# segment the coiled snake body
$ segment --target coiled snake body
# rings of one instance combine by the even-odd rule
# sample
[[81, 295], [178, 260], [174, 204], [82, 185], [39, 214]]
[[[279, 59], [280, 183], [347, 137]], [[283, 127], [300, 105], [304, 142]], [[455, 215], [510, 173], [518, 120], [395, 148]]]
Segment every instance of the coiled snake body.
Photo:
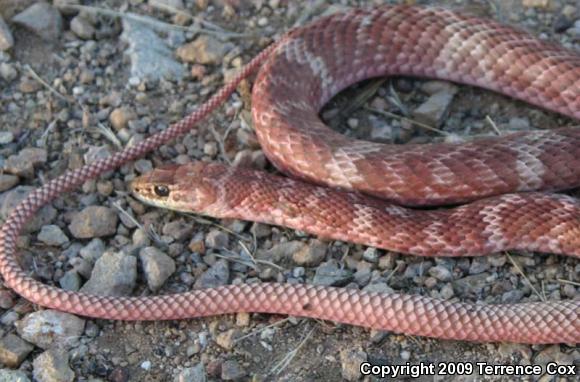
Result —
[[[63, 175], [31, 193], [12, 213], [0, 232], [0, 270], [8, 287], [37, 304], [86, 316], [127, 320], [177, 319], [244, 311], [288, 314], [319, 318], [416, 335], [479, 341], [506, 341], [531, 343], [580, 342], [580, 301], [487, 305], [449, 302], [420, 296], [375, 293], [304, 285], [272, 284], [232, 285], [175, 295], [147, 297], [107, 297], [64, 291], [41, 284], [24, 274], [14, 259], [16, 236], [33, 213], [61, 193], [145, 153], [187, 131], [225, 100], [239, 81], [261, 66], [253, 91], [253, 114], [257, 134], [266, 155], [280, 170], [303, 180], [292, 180], [255, 171], [199, 162], [183, 166], [166, 166], [135, 180], [131, 187], [138, 198], [151, 204], [215, 216], [246, 219], [287, 226], [330, 238], [360, 243], [405, 253], [429, 256], [474, 256], [510, 249], [534, 250], [580, 257], [580, 202], [568, 196], [542, 193], [501, 194], [535, 190], [560, 190], [580, 186], [580, 129], [560, 128], [487, 139], [458, 146], [450, 144], [390, 146], [351, 140], [326, 128], [317, 115], [320, 108], [338, 91], [362, 79], [383, 75], [408, 75], [449, 80], [488, 88], [580, 120], [580, 55], [494, 22], [439, 9], [389, 6], [332, 15], [289, 33], [250, 62], [236, 78], [190, 116], [144, 142], [108, 158]], [[417, 206], [464, 202], [484, 199], [452, 209], [420, 211], [389, 203]]]

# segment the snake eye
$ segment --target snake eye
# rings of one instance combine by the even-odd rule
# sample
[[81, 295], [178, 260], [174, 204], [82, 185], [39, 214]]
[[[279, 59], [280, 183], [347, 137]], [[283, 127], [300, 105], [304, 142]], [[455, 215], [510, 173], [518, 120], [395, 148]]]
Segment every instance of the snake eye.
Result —
[[157, 185], [155, 186], [154, 187], [154, 191], [157, 196], [161, 197], [165, 197], [169, 196], [170, 192], [169, 188], [167, 186], [161, 185]]

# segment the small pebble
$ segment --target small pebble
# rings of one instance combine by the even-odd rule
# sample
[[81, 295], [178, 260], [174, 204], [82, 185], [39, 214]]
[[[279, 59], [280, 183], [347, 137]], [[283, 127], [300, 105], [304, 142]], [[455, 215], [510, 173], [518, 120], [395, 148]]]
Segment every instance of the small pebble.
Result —
[[180, 371], [176, 377], [175, 382], [207, 382], [207, 376], [204, 364], [200, 362], [193, 367], [186, 368]]
[[83, 332], [85, 324], [84, 320], [74, 315], [54, 310], [49, 309], [28, 314], [21, 320], [16, 323], [16, 328], [20, 336], [24, 339], [43, 349], [47, 349], [51, 347], [60, 346], [70, 347], [78, 344], [79, 339]]
[[55, 225], [47, 225], [43, 226], [38, 236], [38, 240], [49, 246], [60, 246], [65, 244], [69, 242], [69, 239], [59, 227]]
[[19, 183], [19, 179], [17, 176], [8, 174], [0, 174], [0, 192], [2, 192], [10, 189], [17, 185]]
[[83, 239], [113, 235], [117, 228], [118, 216], [116, 212], [108, 207], [100, 206], [90, 206], [75, 214], [69, 226], [69, 230], [74, 237], [79, 239]]
[[81, 15], [77, 15], [71, 20], [70, 24], [70, 28], [73, 33], [77, 36], [82, 39], [87, 40], [94, 38], [95, 34], [95, 30], [94, 26], [90, 22], [90, 21], [85, 18]]
[[293, 254], [292, 257], [295, 263], [299, 265], [312, 267], [313, 266], [318, 266], [324, 259], [326, 255], [327, 248], [327, 244], [324, 243], [318, 240], [313, 240], [310, 244], [304, 246]]
[[17, 368], [34, 348], [34, 346], [14, 334], [8, 334], [0, 340], [0, 362], [8, 367]]
[[353, 275], [351, 271], [341, 268], [336, 260], [333, 259], [321, 264], [317, 269], [314, 278], [312, 282], [314, 285], [333, 286], [343, 286], [349, 283], [353, 279]]
[[129, 122], [136, 119], [137, 117], [136, 113], [131, 109], [127, 107], [121, 107], [112, 111], [109, 119], [113, 127], [117, 131], [127, 127]]
[[239, 380], [244, 377], [247, 373], [240, 365], [237, 361], [233, 360], [227, 360], [222, 364], [221, 371], [221, 379], [225, 381], [232, 381]]
[[235, 345], [238, 338], [242, 336], [242, 332], [238, 329], [234, 328], [221, 333], [216, 337], [216, 343], [223, 348], [227, 350], [232, 350]]
[[137, 261], [135, 257], [121, 252], [105, 252], [97, 261], [93, 269], [89, 280], [82, 287], [80, 291], [97, 295], [114, 296], [123, 296], [130, 295], [135, 286], [137, 275]]
[[143, 271], [149, 287], [153, 291], [157, 291], [175, 271], [176, 269], [175, 261], [170, 257], [155, 247], [146, 247], [141, 250], [139, 254], [142, 264]]
[[218, 64], [222, 62], [224, 56], [228, 49], [228, 45], [223, 43], [215, 38], [207, 35], [202, 35], [192, 42], [186, 44], [177, 49], [176, 55], [183, 61], [191, 63], [206, 64]]
[[10, 29], [0, 14], [0, 51], [5, 51], [13, 47], [14, 43], [13, 35], [12, 34]]
[[0, 369], [0, 381], [7, 382], [30, 382], [30, 380], [24, 372], [18, 370]]
[[226, 260], [223, 259], [218, 261], [205, 272], [201, 275], [195, 283], [195, 288], [200, 289], [213, 288], [218, 286], [225, 285], [229, 282], [230, 274], [228, 264]]
[[30, 6], [23, 11], [12, 18], [13, 22], [20, 25], [33, 32], [44, 40], [56, 42], [62, 33], [62, 26], [63, 22], [60, 13], [52, 6], [48, 3], [40, 2]]
[[360, 348], [350, 348], [346, 347], [340, 351], [341, 371], [342, 377], [348, 381], [358, 381], [361, 377], [360, 368], [361, 364], [367, 361], [367, 353]]
[[0, 134], [0, 145], [5, 145], [13, 142], [14, 140], [14, 134], [10, 131], [1, 131]]
[[33, 362], [33, 375], [35, 379], [40, 382], [73, 382], [75, 378], [75, 374], [70, 367], [68, 353], [63, 349], [53, 348], [44, 352], [35, 358]]
[[205, 241], [205, 245], [210, 248], [226, 248], [229, 243], [229, 235], [221, 230], [213, 229], [206, 236]]

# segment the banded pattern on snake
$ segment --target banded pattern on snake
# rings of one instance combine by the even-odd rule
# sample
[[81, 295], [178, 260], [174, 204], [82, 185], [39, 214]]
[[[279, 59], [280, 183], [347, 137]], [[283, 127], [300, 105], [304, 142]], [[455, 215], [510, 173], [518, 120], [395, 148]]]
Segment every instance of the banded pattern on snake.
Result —
[[[68, 189], [137, 157], [183, 133], [218, 106], [234, 90], [238, 82], [262, 65], [253, 90], [253, 115], [258, 138], [268, 158], [283, 172], [316, 185], [246, 170], [198, 162], [183, 167], [167, 166], [136, 180], [131, 187], [139, 198], [152, 204], [216, 216], [256, 220], [287, 226], [331, 238], [356, 242], [401, 252], [429, 256], [479, 255], [509, 249], [524, 249], [580, 256], [580, 202], [565, 195], [534, 193], [498, 195], [518, 191], [567, 189], [580, 186], [580, 129], [553, 129], [477, 141], [460, 146], [448, 144], [435, 145], [387, 146], [348, 139], [328, 129], [318, 118], [318, 111], [336, 92], [362, 79], [382, 75], [407, 75], [444, 79], [488, 88], [580, 120], [580, 54], [540, 40], [506, 26], [441, 9], [400, 6], [387, 6], [333, 15], [293, 31], [252, 60], [236, 78], [186, 119], [139, 145], [53, 180], [33, 193], [13, 212], [0, 231], [0, 270], [7, 285], [26, 298], [38, 304], [91, 317], [131, 320], [176, 319], [242, 311], [278, 313], [320, 318], [417, 335], [479, 341], [506, 341], [531, 343], [580, 342], [580, 301], [493, 305], [455, 303], [418, 296], [373, 293], [303, 285], [267, 284], [222, 287], [176, 295], [148, 297], [107, 297], [68, 292], [44, 285], [25, 275], [14, 259], [15, 237], [34, 211]], [[390, 202], [413, 206], [450, 204], [484, 198], [459, 208], [421, 212], [395, 205]], [[338, 187], [335, 191], [319, 185]]]

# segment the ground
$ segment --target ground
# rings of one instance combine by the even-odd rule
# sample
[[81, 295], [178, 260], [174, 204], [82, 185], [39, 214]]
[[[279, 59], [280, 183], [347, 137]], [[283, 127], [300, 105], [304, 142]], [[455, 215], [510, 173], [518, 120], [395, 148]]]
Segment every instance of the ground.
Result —
[[[126, 184], [143, 170], [171, 161], [182, 162], [190, 159], [247, 161], [275, 172], [260, 154], [248, 119], [250, 80], [193, 133], [150, 154], [145, 161], [131, 163], [54, 201], [57, 215], [43, 225], [57, 225], [69, 240], [48, 246], [33, 230], [20, 239], [22, 263], [44, 282], [58, 285], [67, 270], [79, 273], [79, 250], [91, 241], [72, 234], [70, 224], [75, 214], [88, 205], [104, 205], [119, 214], [120, 220], [113, 233], [101, 238], [107, 251], [127, 251], [138, 258], [140, 245], [156, 246], [171, 257], [176, 269], [158, 292], [149, 291], [140, 262], [132, 295], [162, 294], [190, 290], [221, 259], [228, 258], [228, 282], [293, 279], [311, 282], [321, 262], [334, 259], [354, 276], [347, 287], [359, 287], [379, 281], [398, 291], [473, 302], [490, 303], [580, 298], [580, 264], [576, 258], [527, 253], [497, 254], [487, 259], [437, 260], [377, 252], [389, 260], [379, 261], [363, 246], [321, 241], [288, 229], [216, 220], [206, 221], [187, 215], [146, 207], [129, 196]], [[190, 25], [188, 14], [212, 23], [228, 31], [249, 34], [216, 42], [218, 59], [184, 64], [188, 74], [181, 80], [140, 83], [131, 77], [129, 59], [123, 54], [128, 44], [120, 40], [121, 23], [101, 13], [87, 18], [96, 29], [110, 32], [86, 40], [69, 30], [76, 12], [64, 12], [62, 36], [47, 41], [11, 23], [15, 46], [0, 59], [16, 70], [16, 76], [0, 77], [0, 126], [13, 134], [6, 144], [0, 143], [0, 163], [5, 169], [10, 158], [29, 146], [43, 149], [48, 157], [35, 165], [33, 174], [20, 172], [16, 184], [37, 186], [87, 161], [90, 155], [107, 155], [180, 119], [217, 90], [233, 69], [246, 62], [283, 32], [329, 11], [330, 1], [302, 1], [302, 7], [281, 1], [186, 1], [182, 12], [160, 10], [151, 0], [93, 2], [94, 7], [150, 16], [167, 24]], [[138, 323], [88, 320], [79, 342], [68, 349], [68, 362], [78, 381], [171, 381], [186, 369], [203, 363], [207, 379], [236, 378], [243, 380], [330, 381], [348, 377], [360, 358], [381, 365], [451, 362], [484, 362], [496, 365], [544, 364], [550, 361], [580, 366], [580, 349], [571, 345], [539, 346], [470, 343], [413, 337], [312, 320], [255, 314], [242, 314], [180, 321]], [[455, 90], [424, 80], [396, 79], [379, 83], [373, 80], [350, 88], [333, 99], [321, 114], [333, 128], [353, 136], [395, 143], [423, 142], [578, 124], [573, 120], [482, 90], [460, 85], [442, 120], [428, 124], [437, 131], [424, 129], [410, 113], [408, 120], [389, 116], [402, 113], [394, 104], [401, 103], [404, 109], [415, 110], [427, 101], [430, 85], [449, 95]], [[450, 6], [527, 29], [536, 34], [580, 50], [580, 33], [554, 27], [566, 17], [577, 20], [579, 10], [574, 1], [512, 1], [501, 2], [485, 1], [423, 1], [417, 3]], [[247, 247], [261, 260], [285, 242], [295, 241], [324, 248], [324, 257], [313, 266], [300, 267], [291, 256], [280, 255], [278, 267], [262, 263], [248, 265]], [[37, 308], [13, 296], [13, 304], [6, 304], [4, 315], [20, 318]], [[33, 2], [0, 1], [0, 11], [6, 21]], [[204, 34], [177, 32], [171, 52]], [[18, 368], [31, 375], [34, 359], [44, 351], [37, 346]], [[13, 320], [2, 320], [2, 334], [15, 333]], [[385, 3], [343, 0], [340, 7]], [[438, 279], [434, 266], [450, 270], [450, 279]], [[456, 373], [437, 380], [472, 380]], [[507, 377], [481, 376], [481, 380], [513, 379]], [[545, 374], [534, 378], [547, 381], [556, 379]], [[129, 221], [120, 210], [132, 215], [137, 222]], [[226, 245], [211, 245], [225, 239]], [[395, 94], [401, 100], [390, 102]]]

